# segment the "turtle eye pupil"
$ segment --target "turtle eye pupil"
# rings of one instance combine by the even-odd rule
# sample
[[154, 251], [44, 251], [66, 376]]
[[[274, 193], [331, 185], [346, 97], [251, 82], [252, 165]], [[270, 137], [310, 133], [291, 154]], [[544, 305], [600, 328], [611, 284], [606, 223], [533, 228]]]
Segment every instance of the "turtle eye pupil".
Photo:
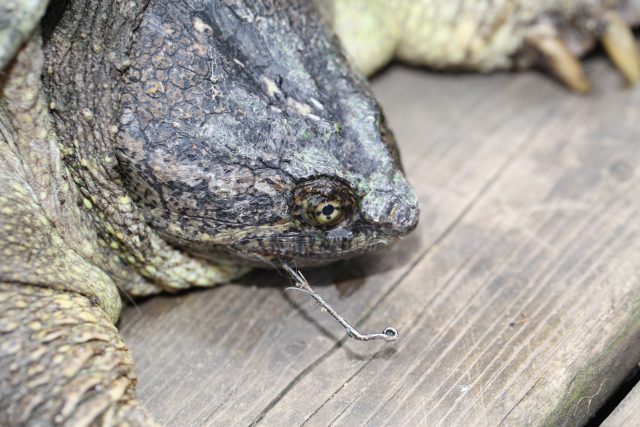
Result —
[[313, 211], [314, 222], [322, 226], [331, 226], [337, 224], [343, 217], [342, 207], [340, 202], [336, 200], [325, 200], [315, 206], [314, 213]]
[[337, 224], [343, 219], [345, 214], [343, 205], [341, 200], [335, 199], [328, 199], [324, 198], [320, 200], [308, 200], [304, 202], [306, 205], [302, 214], [309, 225], [324, 227], [331, 227]]

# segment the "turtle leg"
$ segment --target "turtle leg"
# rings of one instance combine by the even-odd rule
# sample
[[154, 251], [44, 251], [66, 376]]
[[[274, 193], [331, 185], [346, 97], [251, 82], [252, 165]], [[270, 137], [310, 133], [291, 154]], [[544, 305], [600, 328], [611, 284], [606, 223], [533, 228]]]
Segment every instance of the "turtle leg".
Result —
[[590, 84], [583, 70], [579, 57], [592, 47], [596, 41], [600, 42], [614, 65], [631, 85], [635, 84], [640, 78], [640, 53], [629, 23], [616, 10], [592, 11], [589, 19], [578, 20], [571, 25], [567, 23], [557, 23], [550, 19], [546, 19], [531, 27], [525, 40], [525, 52], [530, 49], [538, 54], [536, 63], [546, 68], [561, 81], [571, 89], [578, 92], [586, 92], [590, 90]]
[[385, 64], [394, 56], [404, 62], [437, 69], [456, 69], [490, 71], [501, 69], [539, 67], [545, 69], [573, 91], [587, 92], [591, 85], [579, 59], [600, 43], [615, 66], [630, 85], [640, 81], [640, 53], [631, 27], [640, 25], [640, 2], [633, 0], [558, 1], [553, 4], [533, 1], [494, 2], [486, 1], [468, 2], [444, 0], [408, 0], [401, 2], [391, 2], [380, 0], [332, 0], [327, 8], [333, 27], [351, 58], [362, 72], [369, 74]]
[[[365, 75], [372, 75], [392, 60], [402, 34], [402, 13], [390, 13], [387, 0], [315, 0], [318, 6], [334, 30], [339, 36], [342, 44], [348, 53], [350, 61]], [[398, 12], [396, 7], [392, 5], [394, 12]]]
[[135, 400], [135, 376], [132, 358], [114, 325], [120, 313], [121, 301], [116, 285], [107, 273], [99, 267], [104, 256], [96, 242], [95, 232], [78, 206], [81, 202], [65, 172], [40, 83], [42, 60], [39, 37], [33, 37], [21, 49], [0, 83], [0, 228], [0, 426], [156, 425], [148, 414]]
[[152, 426], [156, 425], [149, 414], [135, 399], [136, 378], [131, 354], [106, 313], [83, 295], [43, 287], [18, 284], [0, 283], [0, 312], [4, 314], [0, 320], [0, 425], [7, 426], [42, 425], [123, 425]]

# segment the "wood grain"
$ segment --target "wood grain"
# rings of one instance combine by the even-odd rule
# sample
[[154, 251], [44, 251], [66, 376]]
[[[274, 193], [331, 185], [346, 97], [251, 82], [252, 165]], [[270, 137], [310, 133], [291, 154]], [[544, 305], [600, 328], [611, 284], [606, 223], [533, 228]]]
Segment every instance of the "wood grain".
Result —
[[601, 427], [632, 427], [640, 424], [640, 386], [636, 385], [632, 391], [627, 396], [602, 424]]
[[289, 281], [273, 272], [257, 272], [232, 285], [175, 296], [160, 296], [125, 310], [121, 328], [138, 364], [139, 396], [161, 423], [169, 426], [228, 425], [530, 425], [582, 424], [592, 415], [640, 359], [640, 89], [626, 90], [617, 75], [604, 60], [592, 60], [588, 67], [597, 91], [589, 96], [575, 96], [539, 74], [461, 75], [436, 74], [395, 67], [376, 79], [374, 87], [401, 144], [406, 170], [422, 202], [421, 224], [414, 234], [388, 251], [312, 272], [309, 279], [335, 308], [365, 332], [378, 331], [390, 325], [398, 328], [402, 337], [395, 345], [346, 341], [343, 331], [306, 296], [281, 292]]

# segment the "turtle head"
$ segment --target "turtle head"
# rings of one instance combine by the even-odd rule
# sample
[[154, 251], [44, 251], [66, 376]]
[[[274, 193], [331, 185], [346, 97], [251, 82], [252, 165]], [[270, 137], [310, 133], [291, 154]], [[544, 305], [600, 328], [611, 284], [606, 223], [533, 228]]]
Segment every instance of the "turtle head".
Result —
[[198, 1], [199, 8], [184, 2], [155, 1], [146, 11], [132, 54], [132, 64], [125, 78], [117, 151], [123, 182], [151, 225], [169, 242], [185, 250], [218, 261], [253, 264], [264, 262], [293, 261], [300, 265], [321, 264], [383, 247], [414, 229], [419, 215], [418, 200], [403, 174], [395, 141], [365, 80], [349, 66], [332, 36], [323, 26], [307, 2], [295, 2], [287, 8], [265, 11], [259, 6]]

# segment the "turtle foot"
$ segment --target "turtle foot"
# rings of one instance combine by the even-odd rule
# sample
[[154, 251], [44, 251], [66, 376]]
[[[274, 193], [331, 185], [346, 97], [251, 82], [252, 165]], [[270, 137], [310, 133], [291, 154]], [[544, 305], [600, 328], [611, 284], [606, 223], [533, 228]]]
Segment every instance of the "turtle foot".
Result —
[[23, 284], [0, 283], [0, 344], [0, 426], [52, 425], [79, 426], [125, 425], [145, 427], [157, 427], [151, 416], [135, 398], [136, 378], [131, 355], [111, 321], [102, 309], [92, 303], [91, 298], [79, 294]]
[[537, 54], [537, 63], [546, 68], [562, 82], [571, 89], [582, 94], [591, 90], [591, 85], [580, 61], [579, 57], [599, 41], [613, 64], [625, 78], [628, 84], [632, 85], [640, 81], [640, 53], [634, 36], [629, 24], [617, 11], [607, 10], [588, 20], [579, 20], [572, 26], [565, 25], [561, 26], [555, 25], [551, 20], [543, 21], [531, 29], [526, 39], [526, 44], [528, 48]]

